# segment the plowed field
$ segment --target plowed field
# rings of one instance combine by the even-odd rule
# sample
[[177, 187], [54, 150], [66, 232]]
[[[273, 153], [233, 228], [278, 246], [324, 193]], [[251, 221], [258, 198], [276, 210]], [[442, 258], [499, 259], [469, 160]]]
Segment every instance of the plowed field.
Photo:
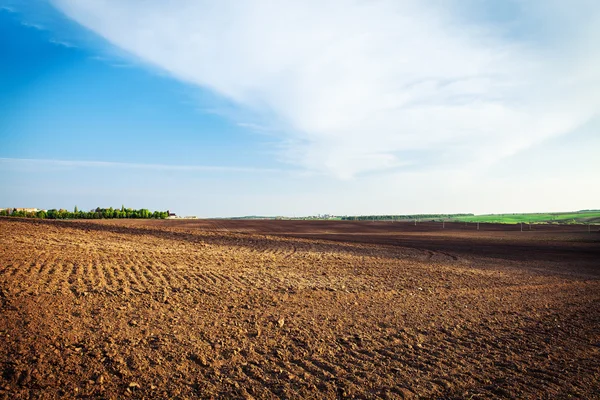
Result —
[[0, 218], [0, 397], [12, 399], [39, 398], [293, 398], [600, 398], [600, 233], [577, 227], [536, 226], [529, 232], [510, 226], [449, 224], [442, 230], [439, 224], [282, 221], [47, 221]]

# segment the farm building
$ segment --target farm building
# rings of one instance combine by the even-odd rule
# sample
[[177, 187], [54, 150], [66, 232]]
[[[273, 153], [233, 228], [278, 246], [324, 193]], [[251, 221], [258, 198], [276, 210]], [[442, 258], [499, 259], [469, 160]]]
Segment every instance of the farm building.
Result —
[[8, 214], [12, 214], [16, 212], [24, 212], [29, 213], [34, 212], [34, 213], [39, 211], [39, 209], [35, 208], [0, 208], [0, 212], [5, 211], [9, 212], [8, 213]]
[[35, 212], [40, 211], [36, 208], [15, 208], [17, 209], [13, 209], [17, 212]]

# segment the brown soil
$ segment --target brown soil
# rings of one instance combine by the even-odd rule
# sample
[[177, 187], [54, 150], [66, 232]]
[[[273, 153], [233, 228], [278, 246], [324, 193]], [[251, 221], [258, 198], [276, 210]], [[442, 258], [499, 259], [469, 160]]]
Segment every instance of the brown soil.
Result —
[[393, 223], [302, 221], [47, 221], [0, 218], [0, 398], [97, 398], [471, 398], [600, 398], [600, 234], [581, 226], [535, 226], [531, 229], [502, 225], [477, 225], [426, 223]]

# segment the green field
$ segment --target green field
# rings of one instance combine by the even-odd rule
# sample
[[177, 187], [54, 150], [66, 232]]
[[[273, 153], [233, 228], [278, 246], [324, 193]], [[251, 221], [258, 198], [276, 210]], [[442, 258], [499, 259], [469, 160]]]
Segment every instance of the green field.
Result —
[[453, 221], [470, 222], [495, 223], [504, 223], [508, 224], [523, 223], [548, 223], [571, 224], [600, 224], [600, 210], [591, 210], [589, 211], [568, 212], [548, 213], [526, 213], [504, 214], [493, 214], [469, 216], [464, 216], [452, 218]]

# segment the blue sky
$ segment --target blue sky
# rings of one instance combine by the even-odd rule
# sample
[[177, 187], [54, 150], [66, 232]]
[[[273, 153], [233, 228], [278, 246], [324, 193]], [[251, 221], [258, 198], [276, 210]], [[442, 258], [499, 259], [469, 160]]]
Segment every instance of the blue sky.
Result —
[[81, 208], [128, 205], [201, 216], [347, 214], [445, 212], [507, 212], [569, 210], [599, 207], [600, 191], [597, 181], [600, 116], [600, 54], [594, 50], [600, 37], [600, 7], [593, 2], [525, 1], [325, 1], [287, 2], [253, 1], [183, 1], [37, 0], [28, 2], [0, 0], [0, 207]]
[[[73, 30], [74, 38], [91, 35], [48, 6], [43, 19], [36, 14], [4, 12], [0, 13], [3, 62], [1, 66], [3, 108], [0, 110], [3, 132], [14, 132], [3, 137], [7, 145], [3, 152], [4, 157], [43, 159], [106, 161], [162, 164], [200, 164], [219, 165], [223, 160], [225, 150], [235, 154], [226, 165], [238, 165], [251, 160], [259, 164], [265, 138], [252, 137], [232, 121], [204, 110], [202, 106], [211, 106], [211, 93], [192, 92], [184, 85], [168, 77], [123, 60], [109, 58], [102, 54], [101, 45], [84, 48], [66, 41], [62, 34], [63, 24]], [[43, 25], [48, 18], [51, 22], [50, 26]], [[55, 25], [60, 25], [57, 32], [53, 31]]]

